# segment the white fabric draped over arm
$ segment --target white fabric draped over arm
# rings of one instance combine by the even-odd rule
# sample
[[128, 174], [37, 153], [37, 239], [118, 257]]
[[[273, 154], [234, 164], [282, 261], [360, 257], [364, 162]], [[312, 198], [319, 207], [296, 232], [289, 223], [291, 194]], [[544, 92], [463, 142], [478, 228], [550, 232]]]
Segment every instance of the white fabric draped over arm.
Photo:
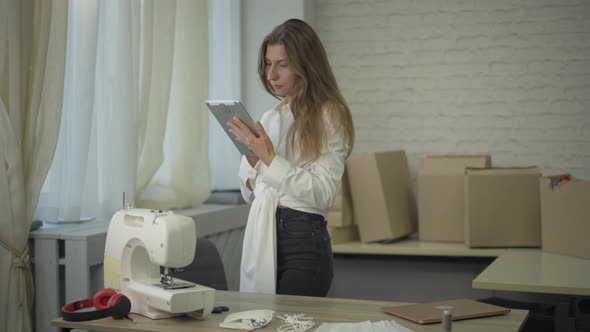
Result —
[[[242, 160], [241, 160], [239, 172], [240, 182], [240, 190], [243, 197], [247, 204], [251, 204], [254, 198], [253, 191], [255, 187], [255, 181], [258, 173], [257, 169], [251, 166], [245, 156], [242, 156]], [[249, 189], [247, 185], [249, 179], [252, 190]]]

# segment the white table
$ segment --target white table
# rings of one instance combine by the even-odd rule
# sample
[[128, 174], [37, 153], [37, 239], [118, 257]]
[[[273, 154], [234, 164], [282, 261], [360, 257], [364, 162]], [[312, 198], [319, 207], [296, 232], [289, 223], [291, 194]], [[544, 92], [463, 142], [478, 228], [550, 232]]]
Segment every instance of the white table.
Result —
[[354, 254], [377, 255], [424, 256], [464, 257], [497, 257], [503, 254], [509, 250], [519, 250], [517, 249], [495, 248], [469, 248], [463, 243], [424, 241], [417, 240], [414, 234], [413, 236], [406, 239], [399, 240], [391, 243], [374, 243], [352, 242], [333, 244], [332, 249], [335, 254]]
[[[104, 250], [109, 221], [91, 221], [75, 224], [46, 224], [41, 228], [29, 234], [29, 244], [33, 249], [34, 276], [35, 282], [35, 326], [37, 332], [50, 331], [57, 331], [56, 327], [50, 327], [50, 321], [56, 317], [61, 316], [61, 306], [66, 303], [91, 297], [91, 267], [102, 265], [104, 257]], [[192, 217], [196, 223], [198, 237], [204, 237], [223, 232], [240, 227], [244, 227], [249, 206], [245, 205], [203, 205], [198, 208], [174, 211], [175, 213]], [[63, 266], [64, 275], [60, 278], [60, 266]], [[65, 294], [65, 298], [60, 300], [61, 294]], [[62, 280], [65, 285], [61, 285]]]
[[538, 250], [531, 250], [510, 251], [500, 256], [472, 281], [473, 288], [513, 291], [571, 295], [590, 296], [590, 260], [548, 253]]

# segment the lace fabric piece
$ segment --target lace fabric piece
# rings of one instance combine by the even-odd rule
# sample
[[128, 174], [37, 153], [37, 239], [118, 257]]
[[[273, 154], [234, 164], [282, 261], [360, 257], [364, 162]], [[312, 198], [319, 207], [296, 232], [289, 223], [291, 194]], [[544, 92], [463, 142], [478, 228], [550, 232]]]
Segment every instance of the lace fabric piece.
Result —
[[365, 322], [351, 323], [324, 323], [319, 326], [314, 332], [413, 332], [413, 330], [407, 328], [401, 325], [394, 321], [377, 321], [379, 322], [363, 321]]
[[231, 329], [252, 330], [265, 326], [271, 321], [273, 317], [274, 311], [270, 310], [248, 310], [250, 311], [245, 311], [229, 314], [219, 326], [225, 328]]

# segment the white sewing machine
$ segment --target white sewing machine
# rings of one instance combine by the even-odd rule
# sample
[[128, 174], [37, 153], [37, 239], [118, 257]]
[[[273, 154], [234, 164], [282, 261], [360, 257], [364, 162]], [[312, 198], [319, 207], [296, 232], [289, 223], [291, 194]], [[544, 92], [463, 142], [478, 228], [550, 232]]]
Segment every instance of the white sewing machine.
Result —
[[[170, 269], [180, 268], [188, 265], [193, 261], [196, 243], [196, 232], [195, 223], [191, 218], [157, 210], [128, 208], [116, 212], [110, 222], [106, 240], [104, 263], [104, 286], [119, 290], [131, 300], [131, 312], [155, 319], [167, 318], [187, 314], [194, 317], [202, 317], [212, 312], [214, 304], [214, 289], [177, 279], [173, 279], [169, 274]], [[164, 274], [160, 274], [160, 266], [164, 266]]]

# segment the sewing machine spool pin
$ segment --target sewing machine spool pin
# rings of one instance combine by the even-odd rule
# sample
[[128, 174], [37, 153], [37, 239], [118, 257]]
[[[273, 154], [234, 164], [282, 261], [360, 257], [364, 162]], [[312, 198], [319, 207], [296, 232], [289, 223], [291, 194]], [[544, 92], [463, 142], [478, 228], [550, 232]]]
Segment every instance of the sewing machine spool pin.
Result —
[[127, 210], [135, 208], [134, 207], [134, 202], [132, 201], [128, 203], [126, 203], [126, 194], [127, 193], [123, 192], [123, 210]]

